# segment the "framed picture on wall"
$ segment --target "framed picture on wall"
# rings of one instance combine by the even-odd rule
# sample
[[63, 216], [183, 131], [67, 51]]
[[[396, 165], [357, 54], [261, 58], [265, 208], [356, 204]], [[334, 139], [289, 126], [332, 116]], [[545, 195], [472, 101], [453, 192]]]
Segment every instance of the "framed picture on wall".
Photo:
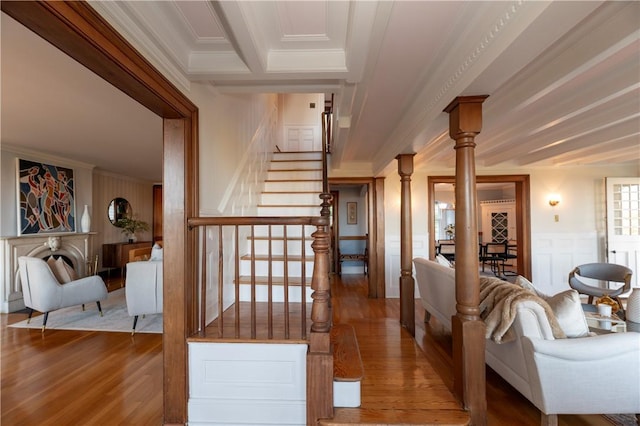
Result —
[[347, 207], [347, 224], [357, 224], [357, 203], [355, 202], [348, 202], [346, 203]]
[[17, 159], [18, 235], [67, 232], [75, 232], [75, 194], [73, 169], [21, 159]]

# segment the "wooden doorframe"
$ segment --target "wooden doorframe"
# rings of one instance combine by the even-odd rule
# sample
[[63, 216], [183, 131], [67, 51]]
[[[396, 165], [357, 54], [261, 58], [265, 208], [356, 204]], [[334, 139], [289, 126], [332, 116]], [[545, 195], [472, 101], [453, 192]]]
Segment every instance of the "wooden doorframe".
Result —
[[195, 233], [187, 230], [187, 218], [198, 213], [198, 108], [138, 52], [86, 2], [2, 1], [0, 5], [2, 11], [153, 112], [163, 118], [163, 198], [164, 280], [172, 285], [164, 287], [163, 376], [164, 424], [185, 424], [187, 420], [188, 368], [186, 339], [197, 330], [197, 294], [194, 281], [196, 242]]
[[358, 184], [367, 186], [367, 219], [369, 256], [368, 277], [369, 287], [368, 292], [369, 298], [385, 298], [385, 287], [384, 282], [385, 272], [384, 255], [385, 257], [384, 244], [384, 190], [383, 179], [375, 178], [328, 178], [329, 186], [333, 185], [350, 184]]
[[[530, 179], [529, 175], [480, 175], [476, 177], [476, 184], [485, 183], [511, 183], [515, 184], [516, 210], [517, 221], [516, 228], [517, 250], [518, 256], [516, 260], [517, 268], [517, 273], [531, 280], [532, 269], [531, 264], [531, 226], [530, 193]], [[435, 189], [435, 185], [441, 183], [455, 184], [455, 176], [428, 176], [428, 214], [429, 232], [431, 236], [435, 236], [435, 219], [434, 215]], [[429, 248], [430, 258], [434, 259], [435, 253], [435, 238], [429, 237]]]

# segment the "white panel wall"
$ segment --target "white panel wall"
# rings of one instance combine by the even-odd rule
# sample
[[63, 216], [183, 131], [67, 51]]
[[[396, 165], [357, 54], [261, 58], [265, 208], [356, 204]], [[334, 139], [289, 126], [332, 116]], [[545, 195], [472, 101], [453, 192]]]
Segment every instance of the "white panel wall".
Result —
[[306, 425], [306, 344], [288, 344], [282, 345], [250, 343], [243, 344], [239, 343], [228, 344], [222, 343], [189, 343], [190, 376], [189, 381], [188, 419], [189, 425], [219, 425], [240, 424], [263, 425]]
[[[531, 179], [532, 281], [550, 293], [568, 288], [567, 275], [573, 267], [581, 263], [607, 261], [604, 251], [605, 225], [605, 204], [603, 180], [605, 176], [616, 177], [638, 176], [640, 172], [636, 166], [618, 167], [591, 167], [484, 170], [478, 168], [477, 175], [506, 174], [529, 174]], [[400, 177], [395, 171], [385, 178], [386, 281], [387, 297], [398, 297], [400, 214]], [[453, 175], [453, 170], [418, 170], [411, 177], [412, 195], [413, 235], [418, 239], [427, 234], [427, 179], [429, 175]], [[553, 193], [560, 194], [562, 201], [556, 208], [548, 205], [548, 196]]]

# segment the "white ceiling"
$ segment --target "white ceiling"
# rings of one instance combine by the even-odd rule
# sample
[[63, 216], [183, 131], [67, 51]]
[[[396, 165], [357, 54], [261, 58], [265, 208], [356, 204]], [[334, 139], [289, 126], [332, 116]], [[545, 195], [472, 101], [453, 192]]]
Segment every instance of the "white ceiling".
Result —
[[[343, 175], [356, 168], [379, 176], [395, 170], [394, 159], [397, 154], [417, 152], [416, 167], [451, 167], [454, 162], [453, 142], [448, 137], [448, 114], [441, 112], [456, 96], [486, 94], [483, 131], [477, 138], [477, 167], [513, 168], [518, 167], [630, 164], [640, 166], [640, 2], [588, 2], [324, 1], [151, 1], [89, 2], [180, 88], [187, 91], [192, 81], [208, 82], [219, 92], [317, 92], [335, 95], [335, 112], [343, 127], [336, 126], [332, 166]], [[160, 175], [161, 121], [94, 76], [83, 75], [79, 66], [2, 15], [2, 143], [46, 150], [130, 175], [157, 181]], [[128, 116], [130, 125], [113, 126], [108, 123], [121, 122]]]

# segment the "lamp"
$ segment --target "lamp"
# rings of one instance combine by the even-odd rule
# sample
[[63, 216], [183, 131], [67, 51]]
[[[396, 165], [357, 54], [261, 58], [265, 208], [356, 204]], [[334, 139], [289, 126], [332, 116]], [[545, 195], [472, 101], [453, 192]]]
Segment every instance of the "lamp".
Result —
[[553, 207], [557, 206], [560, 202], [560, 198], [558, 195], [554, 194], [549, 196], [548, 202], [551, 207]]

